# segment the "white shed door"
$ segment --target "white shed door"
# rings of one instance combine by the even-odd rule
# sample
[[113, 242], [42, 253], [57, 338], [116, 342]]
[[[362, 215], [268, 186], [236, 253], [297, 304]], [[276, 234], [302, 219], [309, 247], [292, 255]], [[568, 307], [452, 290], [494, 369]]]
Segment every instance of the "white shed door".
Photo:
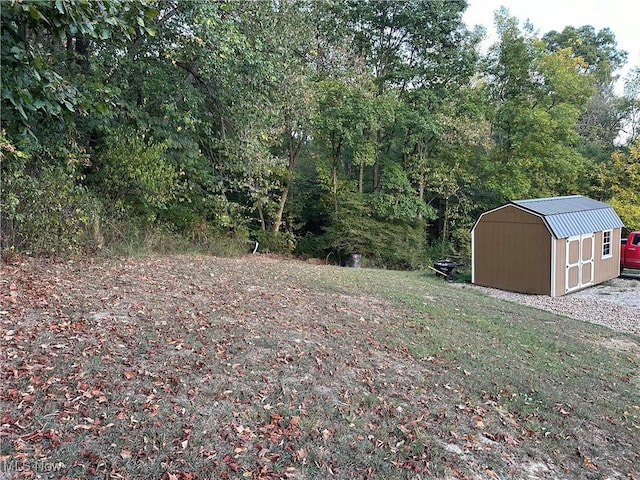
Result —
[[567, 292], [574, 290], [593, 284], [594, 276], [594, 262], [595, 240], [594, 234], [587, 234], [568, 238], [566, 242], [566, 267], [565, 284]]

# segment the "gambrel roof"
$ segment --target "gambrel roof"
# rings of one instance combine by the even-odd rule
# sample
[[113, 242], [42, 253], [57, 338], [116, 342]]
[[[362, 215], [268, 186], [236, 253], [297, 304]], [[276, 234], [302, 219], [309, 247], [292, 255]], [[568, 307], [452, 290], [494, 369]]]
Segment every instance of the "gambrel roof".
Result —
[[523, 209], [541, 216], [555, 238], [565, 238], [623, 227], [624, 225], [612, 207], [608, 204], [579, 195], [555, 197], [512, 201], [511, 203]]

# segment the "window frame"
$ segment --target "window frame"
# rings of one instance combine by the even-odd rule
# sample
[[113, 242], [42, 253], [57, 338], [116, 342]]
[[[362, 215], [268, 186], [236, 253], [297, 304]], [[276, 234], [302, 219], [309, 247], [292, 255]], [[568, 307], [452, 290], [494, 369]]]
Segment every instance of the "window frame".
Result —
[[[613, 258], [613, 230], [606, 230], [602, 232], [602, 241], [601, 258], [604, 259]], [[607, 251], [607, 246], [608, 248], [608, 254]], [[607, 238], [608, 235], [608, 240]]]

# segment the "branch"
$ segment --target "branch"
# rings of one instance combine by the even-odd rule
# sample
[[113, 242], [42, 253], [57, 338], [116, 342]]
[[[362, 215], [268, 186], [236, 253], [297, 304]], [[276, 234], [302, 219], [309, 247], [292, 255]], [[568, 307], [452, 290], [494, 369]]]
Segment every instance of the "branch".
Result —
[[175, 64], [186, 71], [205, 88], [207, 94], [211, 96], [212, 94], [207, 83], [205, 81], [193, 68], [191, 64], [184, 62], [176, 62]]

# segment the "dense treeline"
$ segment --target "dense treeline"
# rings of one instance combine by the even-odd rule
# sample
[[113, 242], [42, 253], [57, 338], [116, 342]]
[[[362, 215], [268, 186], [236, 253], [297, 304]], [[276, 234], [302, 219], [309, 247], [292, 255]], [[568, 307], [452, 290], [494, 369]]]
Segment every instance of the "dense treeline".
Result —
[[236, 248], [246, 249], [248, 238], [259, 239], [262, 249], [336, 258], [358, 251], [374, 266], [416, 268], [435, 255], [467, 255], [470, 229], [479, 213], [511, 199], [579, 193], [612, 203], [629, 228], [640, 228], [640, 68], [631, 71], [623, 96], [615, 93], [616, 72], [625, 64], [626, 54], [617, 47], [613, 32], [585, 26], [540, 35], [504, 10], [495, 13], [499, 39], [486, 54], [481, 54], [482, 31], [471, 31], [461, 22], [466, 0], [294, 0], [193, 2], [189, 1], [121, 0], [82, 1], [58, 0], [47, 2], [2, 2], [2, 130], [0, 139], [2, 178], [2, 251], [49, 253], [115, 250], [143, 244], [152, 248], [177, 248], [181, 242], [217, 253]]

